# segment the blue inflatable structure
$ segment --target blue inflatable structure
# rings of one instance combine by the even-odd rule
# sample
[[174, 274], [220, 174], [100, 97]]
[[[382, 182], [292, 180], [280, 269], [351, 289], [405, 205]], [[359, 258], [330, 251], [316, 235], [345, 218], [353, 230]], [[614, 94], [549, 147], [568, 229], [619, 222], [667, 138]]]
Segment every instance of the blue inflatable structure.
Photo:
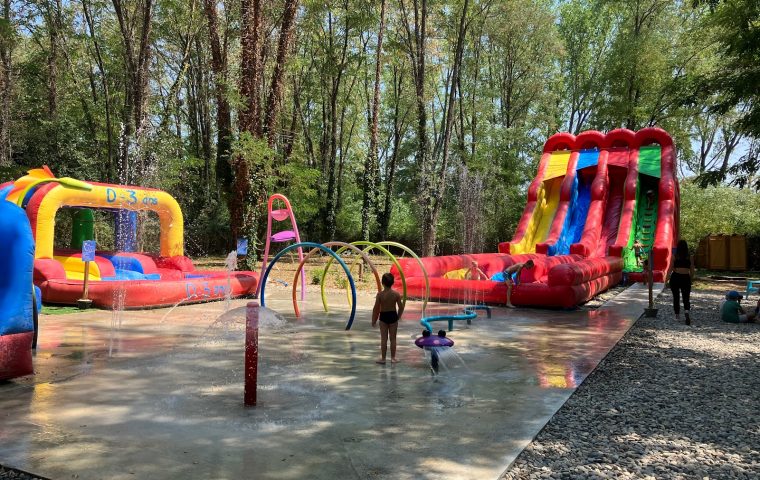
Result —
[[24, 210], [5, 199], [12, 187], [5, 187], [0, 193], [0, 250], [3, 254], [0, 258], [0, 381], [33, 373], [32, 358], [32, 348], [34, 340], [37, 307], [33, 286], [33, 267], [35, 247], [30, 225]]

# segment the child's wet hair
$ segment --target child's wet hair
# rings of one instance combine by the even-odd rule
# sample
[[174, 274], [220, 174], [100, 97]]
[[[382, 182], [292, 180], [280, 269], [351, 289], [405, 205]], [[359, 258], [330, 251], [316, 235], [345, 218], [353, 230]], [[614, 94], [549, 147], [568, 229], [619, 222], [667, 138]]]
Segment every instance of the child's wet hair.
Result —
[[428, 337], [432, 334], [431, 333], [429, 330], [425, 329], [422, 332], [422, 336], [424, 337]]
[[439, 330], [438, 332], [438, 336], [441, 337], [446, 337], [446, 331], [444, 330]]
[[386, 287], [387, 288], [389, 288], [393, 286], [395, 280], [393, 275], [390, 273], [384, 273], [382, 277], [382, 285]]
[[531, 259], [530, 259], [525, 263], [525, 267], [529, 269], [534, 267], [535, 264], [533, 260]]

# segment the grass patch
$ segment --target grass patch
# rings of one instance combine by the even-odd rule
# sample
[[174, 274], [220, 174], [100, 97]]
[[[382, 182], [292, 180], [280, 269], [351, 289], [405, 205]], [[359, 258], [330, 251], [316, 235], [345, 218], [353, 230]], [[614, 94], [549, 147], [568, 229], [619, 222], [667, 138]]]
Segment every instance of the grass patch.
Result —
[[75, 313], [82, 312], [79, 308], [75, 306], [63, 306], [47, 305], [43, 305], [42, 309], [41, 314], [48, 315], [62, 315]]

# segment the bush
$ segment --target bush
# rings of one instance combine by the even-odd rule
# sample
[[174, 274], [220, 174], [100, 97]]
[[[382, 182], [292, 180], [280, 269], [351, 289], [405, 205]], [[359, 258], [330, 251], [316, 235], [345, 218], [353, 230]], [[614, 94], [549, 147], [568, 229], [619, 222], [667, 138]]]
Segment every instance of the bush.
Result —
[[324, 271], [325, 270], [321, 268], [318, 268], [310, 270], [311, 285], [320, 285], [322, 276]]
[[688, 242], [691, 249], [696, 249], [700, 239], [712, 234], [741, 234], [750, 236], [760, 234], [760, 195], [749, 190], [731, 187], [715, 187], [701, 188], [689, 182], [682, 182], [681, 187], [681, 203], [680, 236]]

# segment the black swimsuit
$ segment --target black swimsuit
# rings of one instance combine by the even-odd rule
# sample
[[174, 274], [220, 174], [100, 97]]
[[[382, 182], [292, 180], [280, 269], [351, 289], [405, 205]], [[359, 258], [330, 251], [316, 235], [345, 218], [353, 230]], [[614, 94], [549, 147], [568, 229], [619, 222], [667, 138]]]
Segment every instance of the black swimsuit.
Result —
[[388, 325], [395, 324], [398, 320], [398, 315], [396, 311], [381, 311], [380, 314], [379, 320], [384, 323]]

